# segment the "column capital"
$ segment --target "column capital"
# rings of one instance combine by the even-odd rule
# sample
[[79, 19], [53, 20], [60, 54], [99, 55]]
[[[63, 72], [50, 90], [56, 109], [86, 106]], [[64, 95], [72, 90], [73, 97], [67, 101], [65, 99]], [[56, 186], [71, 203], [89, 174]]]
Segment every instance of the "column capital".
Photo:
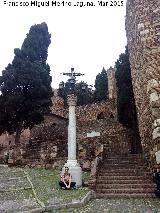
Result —
[[69, 106], [76, 106], [77, 98], [74, 94], [70, 94], [72, 95], [68, 95], [67, 98], [67, 102]]

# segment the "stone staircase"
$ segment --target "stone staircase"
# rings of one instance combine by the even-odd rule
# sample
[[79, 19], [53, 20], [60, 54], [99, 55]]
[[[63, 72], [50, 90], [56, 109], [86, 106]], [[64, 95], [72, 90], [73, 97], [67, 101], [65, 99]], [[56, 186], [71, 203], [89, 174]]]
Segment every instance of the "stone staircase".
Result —
[[[50, 140], [47, 141], [43, 139], [36, 137], [32, 139], [29, 144], [26, 145], [26, 148], [24, 153], [23, 154], [23, 164], [27, 165], [31, 167], [46, 167], [51, 168], [55, 162], [65, 162], [66, 158], [67, 157], [64, 157], [67, 152], [66, 149], [66, 141], [63, 139], [58, 139], [54, 141]], [[62, 149], [60, 149], [56, 150], [56, 147], [62, 147]], [[52, 155], [53, 153], [54, 155], [54, 156]], [[58, 164], [59, 163], [55, 164], [58, 165]]]
[[[39, 165], [53, 164], [57, 159], [63, 159], [67, 152], [67, 145], [66, 147], [67, 141], [67, 127], [63, 125], [54, 123], [54, 124], [46, 126], [36, 126], [36, 127], [32, 129], [30, 142], [26, 146], [25, 152], [23, 156], [25, 163], [26, 164], [33, 167]], [[62, 126], [63, 128], [64, 126], [63, 131], [62, 130]]]
[[[44, 145], [46, 144], [41, 140], [37, 138], [35, 138], [35, 139], [31, 141], [31, 143], [26, 146], [26, 151], [24, 155], [23, 156], [26, 161], [27, 164], [31, 164], [35, 162], [40, 162], [40, 156], [41, 150], [43, 147], [43, 143], [44, 143]], [[46, 150], [46, 146], [45, 146], [44, 146], [45, 148]]]
[[96, 185], [96, 192], [97, 198], [106, 198], [127, 197], [155, 197], [154, 190], [155, 192], [155, 185], [153, 182], [152, 177], [146, 166], [145, 166], [141, 156], [142, 155], [130, 154], [126, 157], [115, 156], [113, 157], [108, 157], [104, 162], [98, 174]]

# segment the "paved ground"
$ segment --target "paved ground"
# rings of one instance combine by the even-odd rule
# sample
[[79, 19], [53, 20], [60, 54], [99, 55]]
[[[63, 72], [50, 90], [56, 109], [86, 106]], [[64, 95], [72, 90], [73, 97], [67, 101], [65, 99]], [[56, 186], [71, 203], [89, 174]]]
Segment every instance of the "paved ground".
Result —
[[89, 203], [88, 205], [82, 208], [68, 211], [69, 212], [77, 212], [82, 213], [86, 212], [91, 213], [160, 213], [160, 211], [157, 209], [160, 209], [160, 199], [142, 199], [138, 198], [140, 199], [105, 199], [107, 200], [101, 199], [97, 199], [90, 202]]
[[60, 211], [54, 210], [50, 212], [53, 213], [160, 213], [160, 200], [158, 199], [142, 199], [138, 198], [140, 199], [100, 199], [93, 200], [86, 205], [85, 207], [76, 209], [68, 209], [58, 210]]
[[48, 206], [53, 204], [57, 204], [70, 202], [81, 199], [85, 196], [88, 191], [87, 187], [76, 190], [60, 190], [58, 185], [59, 177], [58, 171], [52, 170], [39, 169], [19, 168], [9, 168], [3, 165], [0, 165], [0, 212], [8, 212], [15, 213], [24, 211], [28, 211], [32, 209], [39, 208], [44, 206]]
[[[58, 172], [54, 170], [37, 169], [21, 168], [11, 168], [5, 167], [0, 165], [0, 213], [6, 212], [7, 213], [17, 213], [25, 211], [29, 213], [31, 209], [35, 209], [44, 205], [47, 206], [51, 204], [71, 202], [77, 200], [81, 200], [85, 195], [88, 191], [88, 189], [84, 188], [76, 190], [59, 190], [58, 184], [59, 176]], [[88, 203], [85, 207], [77, 209], [71, 209], [55, 210], [45, 213], [58, 213], [73, 212], [82, 213], [86, 212], [91, 213], [160, 213], [159, 208], [160, 210], [160, 199], [105, 199], [107, 200], [100, 199], [96, 199]]]
[[28, 210], [35, 208], [39, 206], [35, 199], [34, 199], [30, 184], [29, 183], [23, 171], [20, 170], [10, 169], [6, 167], [0, 166], [0, 212], [9, 212], [16, 213], [17, 211]]

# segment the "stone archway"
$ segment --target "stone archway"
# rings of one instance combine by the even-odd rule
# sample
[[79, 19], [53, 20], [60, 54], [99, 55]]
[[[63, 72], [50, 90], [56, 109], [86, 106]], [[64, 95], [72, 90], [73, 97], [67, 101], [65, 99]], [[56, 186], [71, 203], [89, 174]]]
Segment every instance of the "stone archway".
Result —
[[97, 116], [97, 120], [104, 119], [105, 117], [103, 112], [100, 112]]

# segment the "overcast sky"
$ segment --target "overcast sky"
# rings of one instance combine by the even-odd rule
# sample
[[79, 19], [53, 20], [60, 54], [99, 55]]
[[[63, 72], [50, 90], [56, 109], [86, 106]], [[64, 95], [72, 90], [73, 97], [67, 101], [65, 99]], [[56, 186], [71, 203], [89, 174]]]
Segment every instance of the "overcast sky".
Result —
[[[31, 26], [39, 23], [46, 22], [52, 37], [51, 38], [51, 44], [48, 51], [48, 62], [51, 68], [51, 73], [53, 81], [52, 86], [56, 89], [61, 80], [66, 81], [67, 77], [60, 75], [60, 73], [70, 71], [71, 66], [75, 68], [75, 71], [86, 74], [78, 80], [83, 80], [90, 84], [94, 84], [95, 78], [98, 73], [101, 72], [102, 68], [108, 69], [110, 66], [114, 66], [115, 62], [118, 58], [120, 53], [124, 52], [126, 43], [125, 22], [125, 10], [126, 0], [124, 0], [124, 6], [117, 6], [113, 7], [109, 6], [103, 7], [99, 6], [96, 0], [95, 1], [96, 6], [92, 7], [84, 7], [64, 6], [62, 5], [58, 7], [48, 6], [39, 8], [34, 6], [22, 7], [18, 6], [16, 7], [10, 6], [2, 1], [0, 3], [0, 21], [1, 25], [0, 42], [0, 73], [8, 64], [12, 62], [14, 56], [13, 52], [14, 48], [20, 48]], [[20, 0], [15, 1], [20, 4]], [[23, 1], [30, 3], [30, 0], [26, 1]]]

